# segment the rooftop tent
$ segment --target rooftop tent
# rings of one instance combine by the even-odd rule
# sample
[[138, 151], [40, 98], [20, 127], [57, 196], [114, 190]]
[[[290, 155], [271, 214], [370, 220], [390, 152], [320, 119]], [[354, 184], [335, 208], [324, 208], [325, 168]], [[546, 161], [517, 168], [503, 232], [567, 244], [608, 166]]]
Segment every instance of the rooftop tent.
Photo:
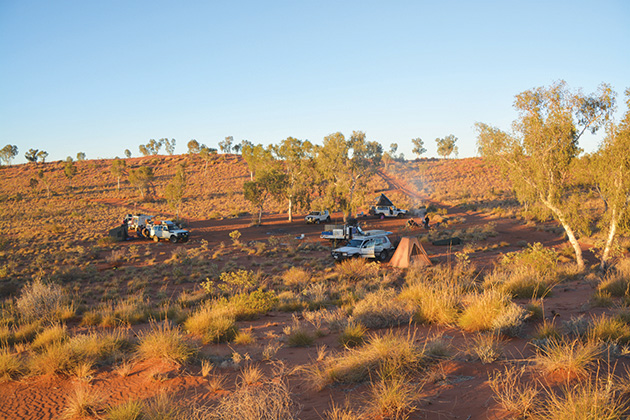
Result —
[[377, 201], [376, 206], [386, 206], [391, 207], [389, 206], [394, 206], [390, 199], [383, 194], [381, 194]]
[[390, 264], [395, 267], [402, 268], [408, 268], [412, 263], [428, 266], [432, 265], [425, 250], [415, 237], [403, 237], [390, 261]]

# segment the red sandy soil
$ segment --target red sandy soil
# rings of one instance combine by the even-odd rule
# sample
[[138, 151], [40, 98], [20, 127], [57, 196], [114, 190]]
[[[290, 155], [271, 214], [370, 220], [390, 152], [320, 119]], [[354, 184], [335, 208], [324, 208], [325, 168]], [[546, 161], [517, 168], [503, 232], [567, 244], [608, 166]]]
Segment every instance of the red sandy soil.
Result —
[[[505, 419], [511, 417], [500, 410], [488, 385], [488, 372], [502, 368], [502, 361], [486, 365], [466, 360], [464, 354], [470, 337], [456, 328], [415, 326], [411, 330], [420, 344], [427, 336], [439, 333], [450, 339], [458, 353], [453, 360], [445, 361], [432, 368], [431, 373], [435, 379], [424, 386], [419, 395], [418, 410], [411, 415], [410, 419]], [[226, 391], [211, 392], [197, 365], [180, 366], [162, 361], [138, 362], [127, 377], [120, 377], [109, 367], [98, 369], [89, 385], [105, 397], [107, 404], [115, 404], [136, 398], [147, 399], [165, 390], [187, 405], [211, 405], [233, 388], [239, 369], [232, 366], [215, 369], [227, 376]], [[337, 333], [330, 333], [316, 340], [316, 345], [309, 348], [282, 347], [275, 357], [285, 366], [293, 398], [302, 406], [301, 419], [322, 419], [333, 401], [342, 407], [347, 400], [356, 408], [367, 401], [367, 385], [336, 385], [317, 391], [311, 388], [300, 368], [313, 362], [317, 356], [317, 347], [325, 345], [330, 352], [342, 352]], [[78, 380], [60, 376], [38, 376], [0, 384], [0, 419], [57, 419], [62, 413], [67, 399]], [[265, 240], [271, 235], [279, 236], [304, 234], [307, 241], [319, 241], [322, 225], [306, 225], [301, 217], [288, 224], [285, 215], [265, 215], [263, 226], [250, 227], [250, 218], [215, 220], [192, 220], [189, 224], [193, 239], [187, 244], [156, 243], [154, 256], [159, 264], [174, 247], [197, 246], [201, 239], [207, 240], [211, 249], [223, 241], [230, 243], [229, 232], [240, 230], [242, 242]], [[511, 245], [472, 255], [471, 260], [480, 267], [490, 267], [500, 254], [520, 249], [515, 244], [520, 241], [539, 242], [546, 246], [557, 246], [565, 243], [557, 234], [532, 229], [516, 219], [495, 219], [481, 213], [448, 208], [448, 216], [463, 216], [466, 222], [456, 228], [463, 228], [495, 222], [498, 235], [487, 239], [483, 245], [506, 242]], [[261, 360], [262, 350], [269, 341], [282, 335], [283, 327], [291, 324], [292, 314], [272, 312], [254, 321], [239, 322], [239, 329], [251, 327], [258, 341], [252, 346], [208, 345], [201, 350], [206, 354], [228, 356], [235, 351], [242, 355], [248, 354], [253, 360]], [[594, 288], [585, 281], [564, 284], [556, 288], [552, 297], [544, 299], [547, 319], [554, 314], [564, 321], [576, 315], [602, 312], [590, 308], [588, 302]], [[526, 340], [536, 325], [529, 324], [522, 337], [506, 341], [506, 360], [524, 360], [534, 351]], [[361, 219], [370, 228], [392, 230], [397, 236], [406, 219]], [[433, 261], [447, 262], [461, 246], [451, 249], [424, 244]], [[403, 182], [389, 178], [391, 187], [415, 195]], [[272, 372], [272, 363], [260, 362], [266, 373]], [[321, 258], [330, 258], [328, 251], [316, 251]], [[150, 207], [137, 210], [150, 213]], [[109, 205], [123, 205], [110, 200]], [[408, 328], [399, 328], [404, 334]], [[245, 259], [238, 264], [248, 264]]]

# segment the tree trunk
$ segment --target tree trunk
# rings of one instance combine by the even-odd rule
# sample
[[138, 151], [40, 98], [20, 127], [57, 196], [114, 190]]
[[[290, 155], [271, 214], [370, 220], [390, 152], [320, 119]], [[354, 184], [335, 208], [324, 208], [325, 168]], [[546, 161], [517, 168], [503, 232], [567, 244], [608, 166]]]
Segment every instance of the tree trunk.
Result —
[[568, 237], [568, 239], [574, 250], [576, 259], [576, 263], [580, 271], [584, 270], [585, 265], [581, 248], [579, 243], [576, 238], [575, 233], [569, 225], [562, 211], [551, 203], [551, 202], [545, 199], [542, 199], [543, 204], [549, 208], [556, 216], [558, 220], [563, 227]]
[[260, 226], [262, 223], [262, 215], [263, 207], [261, 206], [259, 207], [258, 220], [258, 225]]
[[601, 259], [600, 266], [600, 270], [603, 271], [606, 269], [612, 246], [616, 234], [617, 226], [617, 211], [613, 207], [612, 213], [608, 236]]
[[292, 208], [293, 202], [292, 198], [289, 198], [288, 216], [288, 221], [291, 222], [292, 222]]
[[117, 189], [119, 192], [120, 188], [120, 177], [117, 177]]

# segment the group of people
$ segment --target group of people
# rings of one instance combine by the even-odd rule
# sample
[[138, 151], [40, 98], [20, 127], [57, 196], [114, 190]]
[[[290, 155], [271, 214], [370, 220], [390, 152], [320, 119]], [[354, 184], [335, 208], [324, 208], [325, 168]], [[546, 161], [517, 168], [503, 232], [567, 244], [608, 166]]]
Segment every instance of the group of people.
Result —
[[[413, 219], [409, 219], [407, 222], [407, 226], [410, 227], [414, 228], [419, 227], [419, 224]], [[426, 229], [430, 229], [429, 222], [429, 217], [427, 213], [424, 218], [422, 224], [423, 222], [423, 227]]]

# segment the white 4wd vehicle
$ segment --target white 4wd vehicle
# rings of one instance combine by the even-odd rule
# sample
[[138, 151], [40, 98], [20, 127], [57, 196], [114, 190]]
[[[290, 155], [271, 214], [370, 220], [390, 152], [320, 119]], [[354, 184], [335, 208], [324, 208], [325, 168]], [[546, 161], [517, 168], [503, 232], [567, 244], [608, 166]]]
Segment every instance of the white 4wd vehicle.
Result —
[[314, 223], [318, 224], [323, 222], [324, 223], [329, 223], [331, 220], [328, 209], [324, 211], [311, 211], [305, 218], [306, 223]]
[[403, 217], [408, 213], [407, 210], [397, 208], [394, 206], [375, 206], [369, 209], [370, 214], [383, 218], [384, 217]]
[[393, 247], [387, 236], [378, 236], [351, 240], [343, 247], [332, 250], [332, 257], [337, 261], [341, 261], [345, 259], [358, 257], [378, 259], [381, 261], [385, 261], [393, 252]]
[[151, 219], [154, 217], [150, 215], [140, 214], [131, 215], [133, 214], [127, 214], [124, 219], [123, 223], [126, 224], [129, 230], [135, 230], [138, 237], [148, 237], [147, 225], [151, 224]]
[[182, 229], [171, 221], [163, 221], [159, 224], [150, 225], [148, 228], [149, 232], [149, 237], [155, 241], [155, 242], [159, 242], [161, 239], [168, 240], [173, 243], [180, 242], [188, 242], [189, 232], [186, 230]]

